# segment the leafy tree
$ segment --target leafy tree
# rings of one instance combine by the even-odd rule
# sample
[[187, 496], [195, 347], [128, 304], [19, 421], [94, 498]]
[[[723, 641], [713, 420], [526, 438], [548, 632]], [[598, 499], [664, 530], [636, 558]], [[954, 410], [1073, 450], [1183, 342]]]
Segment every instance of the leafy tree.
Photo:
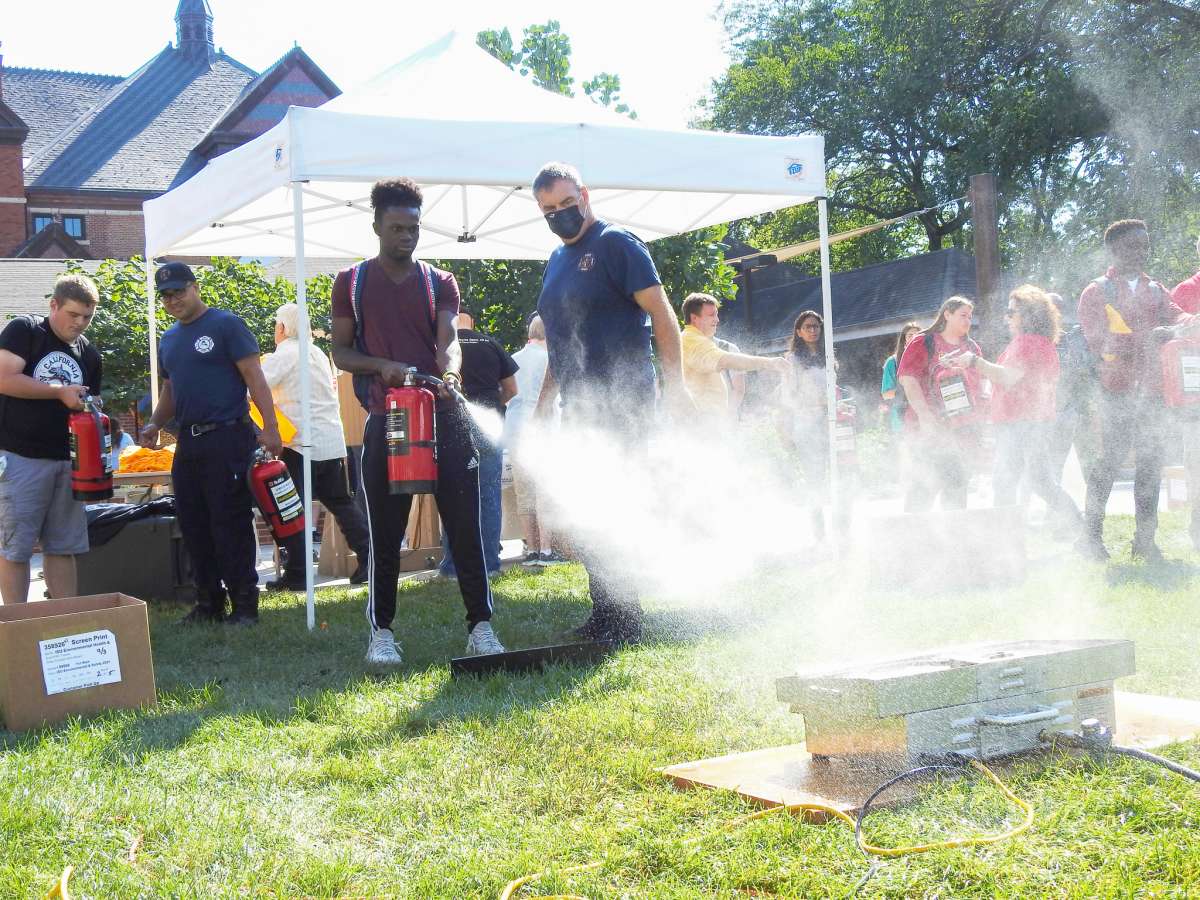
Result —
[[[1008, 269], [1073, 294], [1103, 263], [1098, 234], [1116, 217], [1146, 218], [1157, 241], [1153, 271], [1170, 280], [1193, 267], [1200, 157], [1194, 124], [1200, 116], [1200, 78], [1193, 63], [1200, 46], [1200, 13], [1195, 2], [1152, 0], [770, 0], [734, 3], [726, 19], [737, 57], [706, 103], [710, 125], [773, 135], [812, 131], [824, 134], [831, 180], [831, 226], [835, 230], [924, 208], [964, 195], [969, 174], [992, 171], [999, 180], [1002, 252]], [[914, 243], [911, 229], [891, 229], [873, 243], [883, 259], [970, 240], [969, 209], [953, 204], [920, 216], [924, 240]], [[809, 222], [810, 212], [772, 216], [743, 226], [745, 234], [769, 237]], [[857, 245], [869, 242], [864, 238], [834, 250], [835, 264]], [[815, 235], [801, 228], [788, 242]]]
[[[93, 277], [101, 298], [88, 335], [101, 354], [104, 367], [104, 400], [111, 409], [122, 410], [132, 408], [149, 390], [149, 332], [144, 264], [139, 257], [128, 260], [103, 260]], [[295, 284], [280, 275], [271, 279], [258, 263], [245, 263], [229, 258], [213, 258], [211, 266], [195, 269], [202, 298], [211, 306], [235, 312], [245, 320], [264, 353], [272, 350], [275, 314], [279, 306], [295, 300]], [[315, 342], [328, 352], [332, 277], [320, 274], [306, 282], [311, 327]], [[160, 336], [174, 321], [157, 302], [154, 319]], [[83, 273], [82, 267], [75, 261], [67, 262], [67, 272]]]
[[[740, 6], [731, 14], [740, 59], [717, 84], [711, 106], [713, 123], [724, 128], [779, 134], [809, 131], [824, 134], [830, 167], [840, 175], [832, 201], [837, 207], [884, 219], [930, 207], [963, 194], [970, 173], [994, 171], [1001, 191], [1009, 193], [1036, 158], [1066, 159], [1082, 134], [1093, 133], [1104, 116], [1098, 102], [1081, 91], [1053, 57], [1024, 52], [1036, 24], [1031, 3], [1008, 2], [1006, 16], [988, 15], [990, 4], [956, 0], [809, 0], [803, 3], [780, 3], [752, 11]], [[939, 249], [947, 237], [959, 233], [970, 215], [965, 203], [920, 215], [930, 249]]]
[[638, 114], [620, 99], [621, 84], [619, 76], [604, 71], [583, 83], [583, 88], [586, 95], [604, 107], [610, 107], [616, 112], [628, 116], [632, 119], [636, 119]]

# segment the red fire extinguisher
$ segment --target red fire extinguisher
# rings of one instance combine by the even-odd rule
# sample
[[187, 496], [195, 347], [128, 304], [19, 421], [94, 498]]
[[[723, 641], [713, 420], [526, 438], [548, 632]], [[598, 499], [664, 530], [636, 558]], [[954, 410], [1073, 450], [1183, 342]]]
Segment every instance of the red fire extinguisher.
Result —
[[1177, 339], [1169, 341], [1162, 346], [1161, 355], [1163, 370], [1164, 399], [1167, 406], [1176, 408], [1190, 406], [1200, 403], [1200, 341], [1192, 339]]
[[78, 500], [91, 501], [110, 499], [113, 495], [113, 485], [111, 465], [111, 436], [109, 431], [110, 419], [101, 412], [102, 404], [100, 398], [88, 395], [83, 399], [84, 409], [69, 414], [68, 421], [73, 497]]
[[304, 530], [305, 524], [303, 502], [284, 462], [274, 458], [263, 448], [257, 448], [248, 476], [251, 493], [270, 529], [273, 537], [278, 542]]
[[435, 492], [437, 483], [437, 462], [435, 396], [431, 390], [418, 383], [418, 379], [434, 381], [410, 371], [406, 376], [403, 386], [389, 389], [386, 394], [385, 403], [386, 414], [385, 425], [389, 494], [426, 494]]

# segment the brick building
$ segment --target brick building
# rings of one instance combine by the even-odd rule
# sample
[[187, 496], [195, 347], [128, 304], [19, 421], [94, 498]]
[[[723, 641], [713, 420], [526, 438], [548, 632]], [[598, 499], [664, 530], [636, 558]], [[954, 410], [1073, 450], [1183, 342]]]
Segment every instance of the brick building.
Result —
[[176, 40], [127, 77], [4, 66], [0, 57], [0, 257], [77, 259], [126, 258], [145, 252], [142, 203], [187, 180], [211, 159], [267, 131], [282, 119], [289, 105], [316, 107], [341, 93], [338, 88], [297, 45], [261, 74], [228, 56], [213, 43], [213, 16], [206, 0], [179, 0], [175, 13]]

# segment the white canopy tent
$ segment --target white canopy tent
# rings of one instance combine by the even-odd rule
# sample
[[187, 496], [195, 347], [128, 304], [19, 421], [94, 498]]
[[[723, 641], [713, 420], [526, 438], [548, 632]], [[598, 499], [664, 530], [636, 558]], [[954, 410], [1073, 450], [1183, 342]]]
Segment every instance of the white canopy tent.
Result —
[[[364, 258], [377, 252], [368, 197], [373, 181], [403, 174], [423, 187], [421, 257], [545, 259], [559, 242], [547, 228], [528, 186], [546, 160], [569, 161], [582, 171], [596, 216], [625, 226], [647, 241], [818, 199], [821, 240], [827, 239], [823, 140], [820, 136], [766, 137], [693, 130], [665, 130], [627, 119], [582, 98], [569, 98], [540, 89], [487, 54], [468, 36], [452, 32], [359, 88], [315, 109], [293, 107], [271, 131], [215, 159], [184, 184], [144, 204], [152, 392], [158, 398], [158, 377], [151, 259], [163, 256], [295, 256], [300, 321], [302, 404], [301, 440], [305, 458], [306, 483], [310, 483], [307, 349], [310, 339], [304, 281], [306, 256]], [[829, 323], [828, 250], [823, 244], [824, 312]], [[315, 624], [311, 569], [309, 565], [308, 625]], [[305, 515], [311, 523], [311, 491], [306, 491]], [[832, 423], [834, 382], [828, 378]], [[311, 527], [306, 544], [311, 559]]]

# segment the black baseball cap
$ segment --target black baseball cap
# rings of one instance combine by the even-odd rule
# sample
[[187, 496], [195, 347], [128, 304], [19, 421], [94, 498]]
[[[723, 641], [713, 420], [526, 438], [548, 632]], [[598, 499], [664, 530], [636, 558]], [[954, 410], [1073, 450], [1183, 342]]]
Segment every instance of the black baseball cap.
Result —
[[155, 285], [158, 292], [183, 289], [187, 284], [197, 282], [193, 272], [187, 264], [177, 261], [165, 263], [155, 272]]

